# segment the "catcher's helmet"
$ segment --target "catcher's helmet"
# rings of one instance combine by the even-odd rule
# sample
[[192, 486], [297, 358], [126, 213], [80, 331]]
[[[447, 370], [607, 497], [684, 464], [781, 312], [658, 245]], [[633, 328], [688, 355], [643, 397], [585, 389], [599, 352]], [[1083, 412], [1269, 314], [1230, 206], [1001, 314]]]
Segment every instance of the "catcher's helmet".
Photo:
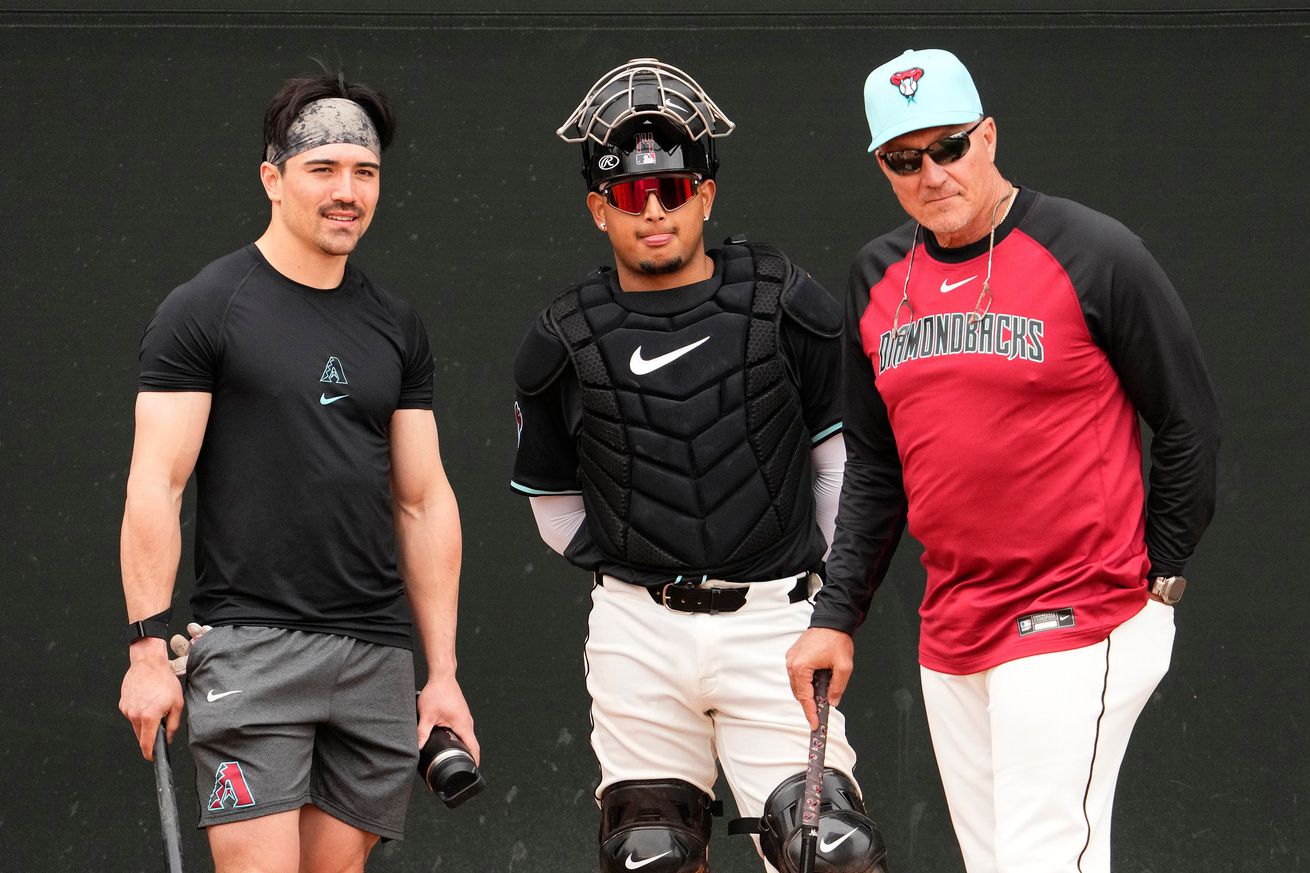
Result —
[[652, 58], [634, 59], [600, 77], [557, 133], [566, 142], [581, 143], [584, 158], [582, 171], [589, 189], [595, 190], [607, 181], [630, 176], [685, 171], [703, 178], [713, 178], [718, 166], [712, 139], [730, 134], [734, 126], [694, 79], [682, 71]]

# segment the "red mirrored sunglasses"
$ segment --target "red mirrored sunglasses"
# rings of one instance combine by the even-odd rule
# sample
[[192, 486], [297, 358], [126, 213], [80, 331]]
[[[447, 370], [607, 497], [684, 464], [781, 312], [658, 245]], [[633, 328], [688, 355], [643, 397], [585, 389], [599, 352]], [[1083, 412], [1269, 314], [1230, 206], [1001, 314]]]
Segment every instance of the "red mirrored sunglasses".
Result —
[[611, 206], [627, 214], [640, 215], [645, 209], [649, 194], [654, 193], [665, 211], [674, 211], [687, 203], [695, 194], [700, 182], [696, 177], [684, 175], [648, 175], [615, 182], [609, 185], [601, 192]]

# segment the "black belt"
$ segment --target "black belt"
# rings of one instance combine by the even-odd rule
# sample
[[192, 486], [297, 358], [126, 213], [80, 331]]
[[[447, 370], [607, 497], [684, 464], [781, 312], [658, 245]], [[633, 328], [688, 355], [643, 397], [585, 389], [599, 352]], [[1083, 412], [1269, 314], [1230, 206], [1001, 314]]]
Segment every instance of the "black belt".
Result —
[[[656, 603], [677, 612], [714, 614], [735, 612], [745, 605], [749, 590], [748, 586], [724, 588], [718, 587], [702, 588], [672, 583], [656, 587], [647, 587], [647, 591]], [[796, 583], [788, 593], [789, 603], [795, 603], [808, 599], [810, 574], [804, 574], [797, 579]], [[603, 577], [597, 574], [598, 582]]]

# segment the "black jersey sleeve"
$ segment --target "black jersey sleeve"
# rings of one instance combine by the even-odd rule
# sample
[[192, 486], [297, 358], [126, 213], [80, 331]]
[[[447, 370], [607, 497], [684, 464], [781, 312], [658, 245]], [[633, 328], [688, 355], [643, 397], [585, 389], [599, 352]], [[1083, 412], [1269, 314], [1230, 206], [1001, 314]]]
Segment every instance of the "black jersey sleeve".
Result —
[[548, 326], [543, 315], [535, 320], [519, 348], [515, 362], [516, 384], [514, 414], [517, 433], [517, 447], [511, 487], [518, 493], [533, 495], [580, 493], [577, 475], [576, 433], [580, 422], [579, 405], [576, 401], [576, 380], [562, 345]]
[[206, 271], [172, 291], [159, 306], [143, 334], [140, 353], [139, 391], [188, 391], [213, 393], [222, 341], [222, 330], [228, 304], [243, 277], [230, 277], [226, 288], [222, 287], [223, 276], [211, 276], [217, 271], [212, 264]]
[[409, 304], [402, 304], [401, 321], [404, 343], [403, 367], [400, 392], [397, 408], [431, 409], [433, 405], [434, 375], [434, 363], [427, 332], [418, 313]]
[[[813, 443], [817, 444], [842, 431], [840, 341], [841, 308], [834, 298], [815, 280], [801, 268], [795, 267], [797, 279], [787, 293], [782, 311], [782, 333], [784, 353], [798, 387], [802, 405], [802, 414]], [[825, 329], [830, 324], [835, 330]]]
[[861, 346], [859, 325], [870, 289], [883, 269], [865, 248], [852, 267], [846, 307], [845, 331], [840, 343], [844, 431], [847, 456], [833, 545], [827, 561], [825, 584], [817, 594], [810, 627], [830, 628], [852, 633], [864, 621], [874, 592], [882, 580], [905, 527], [907, 508], [900, 461], [885, 405], [877, 390], [872, 365]]
[[1050, 239], [1041, 240], [1063, 265], [1073, 281], [1090, 333], [1107, 356], [1135, 408], [1152, 431], [1146, 529], [1146, 541], [1152, 576], [1180, 574], [1213, 516], [1215, 504], [1220, 418], [1215, 393], [1191, 322], [1175, 288], [1142, 241], [1117, 221], [1066, 200], [1045, 197], [1041, 205], [1063, 220], [1048, 222], [1037, 214], [1034, 235], [1052, 227]]

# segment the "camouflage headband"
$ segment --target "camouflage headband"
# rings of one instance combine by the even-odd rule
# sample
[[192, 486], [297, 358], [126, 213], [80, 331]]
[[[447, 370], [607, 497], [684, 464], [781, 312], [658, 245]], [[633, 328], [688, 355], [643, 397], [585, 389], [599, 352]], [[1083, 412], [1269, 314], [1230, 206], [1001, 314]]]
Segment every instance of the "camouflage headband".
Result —
[[279, 150], [273, 143], [266, 146], [266, 160], [270, 163], [279, 164], [296, 155], [323, 145], [344, 143], [358, 145], [368, 149], [380, 158], [381, 150], [380, 140], [374, 124], [364, 109], [356, 102], [342, 98], [325, 98], [308, 103], [300, 111], [288, 129], [286, 146]]

